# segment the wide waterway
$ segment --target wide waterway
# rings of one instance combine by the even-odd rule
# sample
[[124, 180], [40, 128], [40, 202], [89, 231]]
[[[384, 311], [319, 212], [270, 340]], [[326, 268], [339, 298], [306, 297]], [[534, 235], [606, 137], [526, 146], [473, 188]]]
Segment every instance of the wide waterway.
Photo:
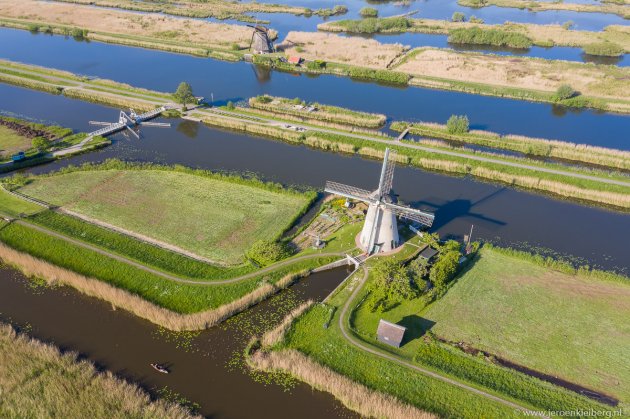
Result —
[[[561, 254], [573, 255], [591, 264], [623, 270], [630, 267], [626, 243], [630, 225], [630, 215], [573, 203], [475, 180], [432, 173], [409, 167], [397, 167], [394, 188], [404, 202], [437, 212], [434, 229], [444, 237], [462, 238], [474, 223], [474, 238], [493, 240], [506, 245], [549, 248]], [[288, 184], [310, 185], [321, 190], [326, 180], [334, 180], [367, 189], [375, 189], [380, 171], [380, 162], [355, 156], [342, 155], [206, 127], [202, 124], [172, 118], [173, 128], [145, 128], [141, 140], [116, 136], [113, 145], [100, 151], [75, 157], [31, 169], [35, 173], [47, 172], [69, 164], [102, 161], [109, 158], [183, 165], [218, 170], [255, 172], [265, 178]], [[89, 130], [88, 120], [110, 121], [117, 118], [118, 110], [58, 96], [0, 85], [0, 110], [56, 123], [84, 131]]]
[[0, 29], [0, 58], [62, 69], [82, 74], [107, 78], [137, 86], [164, 91], [174, 91], [180, 81], [185, 80], [191, 83], [196, 93], [219, 103], [242, 100], [260, 94], [295, 97], [371, 112], [386, 113], [391, 119], [418, 120], [444, 123], [452, 114], [467, 114], [473, 128], [545, 138], [558, 139], [630, 150], [630, 116], [587, 110], [579, 110], [545, 104], [454, 92], [408, 87], [392, 87], [329, 75], [311, 76], [274, 71], [257, 67], [245, 62], [233, 63], [157, 51], [92, 42], [79, 42], [60, 36], [34, 35], [26, 31]]
[[[250, 337], [277, 323], [297, 304], [308, 299], [321, 300], [333, 290], [347, 274], [344, 268], [312, 275], [277, 295], [219, 326], [187, 337], [166, 333], [154, 325], [122, 310], [113, 310], [111, 304], [85, 296], [68, 287], [58, 288], [36, 287], [16, 271], [2, 267], [0, 271], [0, 321], [11, 324], [27, 331], [29, 335], [69, 351], [74, 351], [93, 362], [99, 367], [142, 386], [154, 396], [160, 396], [165, 388], [200, 406], [199, 413], [214, 419], [235, 418], [351, 418], [356, 416], [347, 410], [329, 394], [316, 391], [304, 384], [298, 384], [288, 392], [281, 385], [257, 383], [245, 370], [241, 355]], [[156, 362], [167, 365], [172, 373], [166, 375], [155, 372], [148, 364]]]

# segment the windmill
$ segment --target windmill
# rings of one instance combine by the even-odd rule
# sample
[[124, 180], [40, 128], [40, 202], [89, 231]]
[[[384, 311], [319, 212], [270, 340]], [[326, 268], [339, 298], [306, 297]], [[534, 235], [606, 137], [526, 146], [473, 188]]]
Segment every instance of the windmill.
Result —
[[250, 43], [249, 49], [256, 53], [262, 54], [274, 52], [274, 47], [269, 37], [269, 29], [263, 26], [256, 24], [255, 26], [251, 25], [246, 25], [254, 29]]
[[389, 160], [389, 147], [385, 153], [378, 189], [372, 192], [358, 188], [330, 181], [326, 182], [325, 191], [343, 197], [368, 203], [368, 209], [364, 225], [360, 235], [360, 247], [369, 254], [394, 250], [399, 244], [399, 240], [396, 217], [398, 216], [429, 227], [433, 224], [434, 214], [394, 203], [391, 192], [393, 181], [394, 163]]
[[95, 121], [89, 121], [89, 125], [95, 125], [115, 128], [119, 126], [118, 130], [125, 129], [132, 133], [135, 137], [140, 138], [140, 134], [133, 129], [143, 126], [164, 127], [171, 127], [171, 123], [166, 123], [148, 122], [148, 120], [157, 117], [165, 108], [158, 108], [158, 109], [139, 115], [131, 108], [128, 114], [121, 110], [119, 116], [118, 123]]

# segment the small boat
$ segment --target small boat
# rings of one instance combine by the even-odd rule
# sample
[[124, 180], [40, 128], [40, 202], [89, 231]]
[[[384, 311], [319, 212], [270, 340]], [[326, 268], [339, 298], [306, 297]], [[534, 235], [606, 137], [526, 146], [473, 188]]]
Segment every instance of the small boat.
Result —
[[169, 370], [165, 367], [159, 364], [155, 363], [150, 363], [151, 367], [155, 369], [157, 371], [161, 373], [168, 374], [169, 372]]

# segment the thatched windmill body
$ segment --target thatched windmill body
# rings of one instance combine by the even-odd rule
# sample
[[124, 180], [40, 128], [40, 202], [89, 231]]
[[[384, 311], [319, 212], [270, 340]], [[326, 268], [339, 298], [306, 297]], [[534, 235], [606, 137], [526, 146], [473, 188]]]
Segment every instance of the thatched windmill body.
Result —
[[272, 43], [269, 37], [269, 29], [263, 26], [259, 25], [246, 25], [254, 29], [251, 40], [250, 45], [250, 50], [255, 53], [262, 54], [275, 52], [274, 51], [273, 43]]

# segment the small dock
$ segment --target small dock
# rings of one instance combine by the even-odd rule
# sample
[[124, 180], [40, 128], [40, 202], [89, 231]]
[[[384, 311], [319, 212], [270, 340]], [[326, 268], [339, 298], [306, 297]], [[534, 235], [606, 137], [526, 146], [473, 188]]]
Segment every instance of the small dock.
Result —
[[397, 137], [396, 141], [400, 141], [404, 139], [406, 137], [409, 132], [409, 127], [408, 127]]

